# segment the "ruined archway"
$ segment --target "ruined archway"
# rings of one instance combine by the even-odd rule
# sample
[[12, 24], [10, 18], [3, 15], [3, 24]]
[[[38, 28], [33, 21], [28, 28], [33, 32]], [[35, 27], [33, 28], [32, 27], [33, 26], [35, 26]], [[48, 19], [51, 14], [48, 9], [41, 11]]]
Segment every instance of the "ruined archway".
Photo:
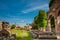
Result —
[[55, 32], [55, 20], [54, 16], [51, 15], [50, 17], [50, 21], [51, 29], [52, 32]]
[[[52, 12], [48, 14], [47, 17], [47, 28], [49, 32], [55, 32], [55, 17], [53, 12]], [[53, 14], [52, 15], [52, 13], [53, 13]]]
[[47, 14], [47, 29], [50, 33], [51, 31], [51, 24], [50, 19], [50, 15], [54, 16], [55, 26], [55, 31], [56, 33], [60, 33], [60, 0], [53, 0], [53, 1], [50, 6], [49, 9], [48, 13]]

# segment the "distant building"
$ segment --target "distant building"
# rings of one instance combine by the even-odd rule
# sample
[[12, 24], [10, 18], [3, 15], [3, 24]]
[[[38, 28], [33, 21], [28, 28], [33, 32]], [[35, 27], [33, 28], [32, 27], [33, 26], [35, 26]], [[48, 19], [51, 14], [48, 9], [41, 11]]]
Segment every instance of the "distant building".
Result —
[[2, 29], [2, 22], [0, 20], [0, 29]]
[[32, 29], [32, 25], [30, 23], [27, 27], [28, 30]]

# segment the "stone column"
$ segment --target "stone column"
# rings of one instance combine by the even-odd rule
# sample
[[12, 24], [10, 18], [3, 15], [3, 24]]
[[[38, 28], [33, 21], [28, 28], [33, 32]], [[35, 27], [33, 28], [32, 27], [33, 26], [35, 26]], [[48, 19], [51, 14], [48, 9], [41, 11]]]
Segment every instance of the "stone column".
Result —
[[50, 20], [47, 20], [47, 31], [50, 32], [51, 32], [51, 27]]
[[56, 17], [55, 22], [55, 30], [57, 38], [57, 40], [60, 40], [60, 30], [59, 25], [59, 21]]
[[59, 20], [55, 19], [55, 32], [57, 32], [57, 25], [58, 27], [57, 22]]
[[58, 19], [55, 19], [55, 29], [56, 33], [60, 33], [60, 18], [56, 18]]

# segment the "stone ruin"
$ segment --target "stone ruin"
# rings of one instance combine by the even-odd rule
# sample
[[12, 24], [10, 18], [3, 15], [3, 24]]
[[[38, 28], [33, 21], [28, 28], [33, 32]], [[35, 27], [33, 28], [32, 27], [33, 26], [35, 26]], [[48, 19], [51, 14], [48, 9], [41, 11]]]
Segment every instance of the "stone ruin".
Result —
[[52, 33], [54, 32], [43, 32], [39, 30], [32, 30], [31, 29], [30, 34], [32, 34], [32, 37], [35, 39], [57, 39], [57, 36]]
[[10, 34], [7, 30], [6, 28], [9, 27], [6, 25], [10, 24], [6, 22], [2, 22], [2, 30], [0, 30], [0, 40], [15, 40], [16, 36], [16, 34], [11, 34], [10, 36]]
[[50, 21], [52, 16], [53, 17], [54, 17], [55, 26], [54, 31], [55, 32], [58, 39], [60, 39], [60, 0], [53, 0], [53, 3], [52, 1], [50, 8], [49, 6], [49, 10], [47, 14], [47, 31], [51, 32], [51, 21]]
[[[53, 3], [52, 1], [50, 8], [49, 6], [49, 11], [47, 13], [47, 29], [46, 27], [47, 32], [39, 32], [41, 31], [37, 32], [39, 31], [35, 32], [33, 31], [32, 35], [33, 34], [39, 35], [36, 37], [43, 38], [51, 38], [56, 39], [54, 38], [58, 39], [56, 38], [60, 39], [60, 0], [53, 0]], [[54, 17], [55, 27], [53, 31], [54, 31], [54, 33], [52, 33], [51, 22], [51, 17]], [[53, 34], [54, 36], [51, 35]], [[55, 33], [55, 36], [54, 34]]]
[[[50, 8], [49, 6], [49, 11], [47, 13], [47, 27], [46, 28], [47, 32], [41, 32], [43, 33], [39, 32], [41, 33], [37, 32], [38, 33], [34, 32], [34, 34], [36, 34], [40, 35], [41, 38], [41, 34], [44, 38], [44, 34], [46, 37], [48, 33], [48, 38], [50, 34], [54, 34], [55, 32], [56, 35], [55, 36], [59, 38], [60, 38], [60, 0], [53, 0], [53, 3], [52, 1]], [[55, 18], [54, 19], [55, 25], [54, 23], [55, 27], [53, 31], [54, 33], [50, 33], [52, 32], [51, 23], [51, 17]], [[52, 37], [52, 36], [51, 35], [51, 37]]]
[[3, 29], [0, 31], [0, 37], [5, 36], [5, 37], [9, 37], [10, 35], [10, 34], [7, 30]]
[[[53, 39], [56, 38], [56, 39], [59, 38], [60, 39], [60, 0], [53, 0], [53, 2], [51, 3], [51, 6], [49, 7], [49, 11], [47, 12], [47, 28], [46, 28], [47, 31], [46, 32], [34, 32], [34, 34], [37, 34], [39, 38], [41, 39], [41, 38], [53, 38]], [[54, 22], [55, 22], [55, 28], [54, 28], [54, 33], [52, 33], [52, 28], [51, 28], [51, 17], [54, 17]], [[52, 34], [55, 36], [52, 36]], [[55, 33], [55, 34], [54, 33]]]
[[54, 31], [55, 33], [59, 33], [60, 35], [60, 0], [53, 0], [53, 3], [52, 1], [50, 8], [49, 6], [49, 10], [47, 14], [47, 31], [51, 32], [51, 17], [55, 18], [54, 19], [55, 25]]

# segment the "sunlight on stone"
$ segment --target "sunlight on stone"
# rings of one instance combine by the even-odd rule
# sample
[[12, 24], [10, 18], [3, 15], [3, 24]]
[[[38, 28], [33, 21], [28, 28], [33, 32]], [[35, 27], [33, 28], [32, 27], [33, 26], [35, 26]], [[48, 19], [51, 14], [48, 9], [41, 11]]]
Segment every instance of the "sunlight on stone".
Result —
[[57, 39], [60, 39], [60, 35], [57, 35]]

